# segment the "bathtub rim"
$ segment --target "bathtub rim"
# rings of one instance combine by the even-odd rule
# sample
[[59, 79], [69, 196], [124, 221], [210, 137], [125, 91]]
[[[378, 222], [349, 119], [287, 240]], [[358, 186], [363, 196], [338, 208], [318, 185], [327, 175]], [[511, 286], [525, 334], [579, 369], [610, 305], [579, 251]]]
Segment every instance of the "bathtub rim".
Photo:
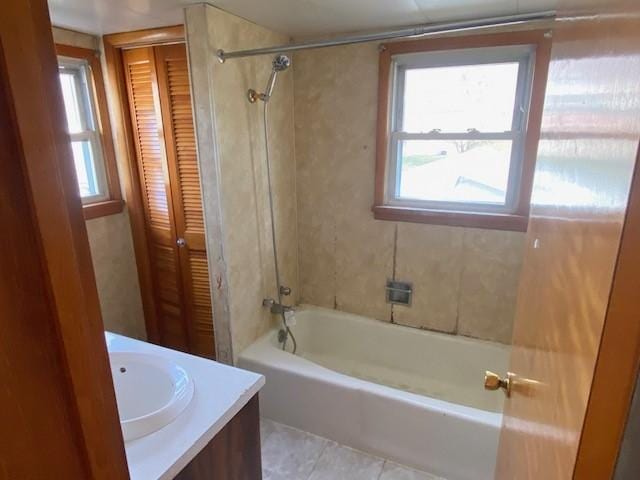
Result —
[[446, 342], [480, 345], [507, 350], [512, 349], [511, 345], [489, 340], [459, 334], [455, 334], [423, 328], [409, 326], [398, 323], [376, 319], [357, 314], [329, 308], [303, 303], [295, 306], [295, 313], [317, 312], [333, 316], [340, 316], [361, 323], [375, 324], [377, 328], [382, 328], [392, 331], [399, 329], [405, 333], [422, 336], [434, 336], [441, 341]]

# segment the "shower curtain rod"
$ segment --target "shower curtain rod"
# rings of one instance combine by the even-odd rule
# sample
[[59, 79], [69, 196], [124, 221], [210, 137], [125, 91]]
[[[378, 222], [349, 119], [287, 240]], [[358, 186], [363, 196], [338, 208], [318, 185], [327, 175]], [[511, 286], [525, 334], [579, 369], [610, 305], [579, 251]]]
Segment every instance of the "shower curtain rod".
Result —
[[334, 46], [410, 37], [419, 37], [448, 32], [485, 28], [498, 26], [513, 25], [554, 18], [557, 13], [553, 10], [537, 12], [459, 21], [434, 23], [415, 26], [401, 29], [381, 31], [372, 33], [355, 35], [323, 40], [315, 40], [277, 46], [227, 52], [221, 49], [216, 52], [217, 59], [222, 63], [228, 59], [270, 54], [277, 54], [306, 49], [324, 48]]

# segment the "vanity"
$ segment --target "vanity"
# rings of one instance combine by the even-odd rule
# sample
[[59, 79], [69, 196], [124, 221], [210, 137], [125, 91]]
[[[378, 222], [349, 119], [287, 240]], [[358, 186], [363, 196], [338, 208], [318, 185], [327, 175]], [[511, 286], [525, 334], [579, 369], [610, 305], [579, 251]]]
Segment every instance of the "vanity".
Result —
[[111, 363], [130, 476], [132, 480], [174, 479], [187, 480], [252, 480], [261, 478], [261, 464], [258, 393], [265, 381], [263, 376], [209, 360], [107, 332], [105, 335]]

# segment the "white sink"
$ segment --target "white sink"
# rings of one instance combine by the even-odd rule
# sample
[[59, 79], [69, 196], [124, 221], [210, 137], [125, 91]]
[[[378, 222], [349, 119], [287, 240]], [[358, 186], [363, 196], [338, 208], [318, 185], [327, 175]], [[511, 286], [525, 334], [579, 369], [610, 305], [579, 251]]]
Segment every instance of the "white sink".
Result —
[[109, 355], [121, 425], [125, 442], [145, 436], [164, 427], [181, 414], [193, 398], [194, 386], [192, 379], [182, 367], [160, 356], [145, 353], [123, 352], [111, 352]]

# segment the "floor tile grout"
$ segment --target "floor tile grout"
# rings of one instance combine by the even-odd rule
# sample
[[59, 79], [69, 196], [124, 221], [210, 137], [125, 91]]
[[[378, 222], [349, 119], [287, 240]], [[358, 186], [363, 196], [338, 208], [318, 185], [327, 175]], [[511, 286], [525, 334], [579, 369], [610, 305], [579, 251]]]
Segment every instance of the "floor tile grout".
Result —
[[[317, 466], [320, 459], [326, 450], [328, 445], [329, 445], [329, 440], [325, 439], [324, 445], [315, 461], [313, 466], [306, 480], [309, 480], [313, 474]], [[319, 437], [322, 438], [324, 437]]]
[[267, 438], [268, 438], [275, 432], [271, 431], [263, 438], [261, 436], [261, 447], [266, 442]]
[[380, 480], [385, 470], [385, 467], [388, 461], [389, 460], [384, 459], [382, 466], [382, 467], [378, 476], [376, 480]]

